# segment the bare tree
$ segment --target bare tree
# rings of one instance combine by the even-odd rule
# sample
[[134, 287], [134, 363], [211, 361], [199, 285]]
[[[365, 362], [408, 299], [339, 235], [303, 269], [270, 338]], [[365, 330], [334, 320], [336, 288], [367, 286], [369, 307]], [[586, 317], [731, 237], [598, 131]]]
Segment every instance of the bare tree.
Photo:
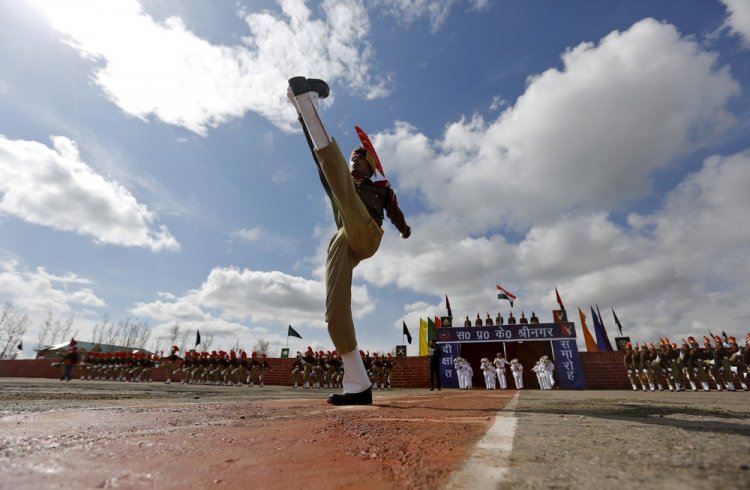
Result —
[[150, 328], [146, 322], [133, 319], [129, 317], [118, 322], [118, 335], [121, 340], [118, 340], [119, 344], [115, 343], [115, 345], [121, 345], [132, 348], [143, 349], [150, 338]]
[[0, 353], [0, 358], [10, 357], [14, 348], [18, 345], [26, 331], [28, 326], [29, 319], [27, 314], [22, 314], [15, 311], [15, 307], [11, 303], [7, 302], [4, 306], [0, 318], [0, 343], [3, 347]]
[[211, 334], [204, 335], [206, 336], [202, 339], [201, 345], [203, 350], [206, 351], [210, 350], [211, 347], [213, 343], [214, 338], [214, 334], [212, 332]]
[[169, 346], [171, 350], [171, 346], [175, 345], [180, 332], [181, 327], [179, 322], [177, 322], [169, 329], [170, 335]]
[[71, 336], [71, 332], [73, 327], [74, 318], [71, 314], [67, 319], [63, 320], [55, 317], [52, 312], [48, 312], [48, 314], [41, 326], [37, 336], [37, 350], [47, 346], [56, 344], [67, 340], [69, 336], [74, 337], [77, 332]]
[[53, 320], [53, 316], [51, 312], [48, 312], [47, 318], [43, 321], [38, 333], [37, 338], [36, 350], [39, 350], [48, 345], [52, 344], [50, 337], [52, 332]]
[[259, 354], [268, 354], [268, 350], [270, 343], [270, 341], [265, 340], [261, 338], [260, 338], [254, 343], [253, 350]]
[[109, 318], [106, 314], [103, 316], [103, 320], [102, 324], [97, 324], [95, 327], [95, 334], [93, 339], [92, 339], [94, 343], [100, 346], [104, 343], [104, 338], [106, 325], [109, 323]]
[[159, 338], [154, 346], [153, 351], [154, 353], [160, 355], [158, 356], [163, 357], [163, 350], [161, 344], [161, 339]]
[[189, 333], [187, 330], [184, 330], [181, 336], [179, 345], [180, 349], [180, 351], [184, 353], [187, 345], [187, 340]]
[[240, 350], [239, 339], [236, 338], [234, 346], [230, 349], [238, 353]]
[[108, 316], [105, 316], [105, 322], [103, 326], [104, 330], [104, 339], [106, 344], [111, 345], [117, 345], [119, 335], [119, 331], [118, 326], [111, 322]]

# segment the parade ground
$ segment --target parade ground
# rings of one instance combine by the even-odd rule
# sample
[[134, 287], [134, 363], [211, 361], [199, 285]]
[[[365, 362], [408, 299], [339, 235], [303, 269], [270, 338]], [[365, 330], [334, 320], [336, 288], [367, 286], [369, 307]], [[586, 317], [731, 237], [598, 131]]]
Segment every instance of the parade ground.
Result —
[[320, 389], [305, 390], [279, 386], [245, 387], [81, 381], [62, 382], [48, 379], [0, 378], [0, 489], [147, 488], [394, 488], [605, 489], [750, 489], [750, 392], [642, 392], [620, 391], [401, 389], [374, 391], [373, 406], [333, 407], [324, 400], [332, 390]]

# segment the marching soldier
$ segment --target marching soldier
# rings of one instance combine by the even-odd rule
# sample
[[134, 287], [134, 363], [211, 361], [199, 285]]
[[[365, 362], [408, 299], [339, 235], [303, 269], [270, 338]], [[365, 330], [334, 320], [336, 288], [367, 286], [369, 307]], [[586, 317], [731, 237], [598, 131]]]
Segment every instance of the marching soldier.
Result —
[[394, 366], [394, 362], [392, 354], [389, 352], [384, 360], [383, 359], [382, 376], [385, 386], [390, 391], [392, 387], [391, 377]]
[[250, 387], [254, 386], [253, 376], [255, 371], [260, 365], [260, 364], [257, 358], [258, 357], [257, 352], [252, 352], [250, 358], [247, 362], [247, 379], [246, 377], [247, 386]]
[[293, 384], [293, 388], [298, 388], [298, 385], [302, 383], [303, 378], [303, 374], [304, 368], [302, 360], [302, 353], [298, 350], [290, 368], [290, 376]]
[[382, 357], [379, 353], [375, 352], [371, 363], [371, 378], [373, 381], [373, 388], [376, 389], [380, 386], [384, 389], [385, 388], [384, 383], [382, 380], [382, 370], [383, 366]]
[[173, 345], [169, 356], [160, 359], [160, 364], [163, 368], [165, 373], [166, 378], [164, 382], [166, 384], [172, 384], [171, 376], [176, 373], [175, 366], [180, 359], [179, 355], [177, 354], [179, 351], [179, 346]]
[[264, 386], [263, 375], [266, 369], [271, 370], [273, 369], [267, 361], [267, 354], [262, 352], [261, 356], [261, 360], [258, 367], [259, 371], [258, 379], [260, 388]]
[[628, 378], [632, 386], [633, 391], [637, 391], [636, 381], [637, 375], [636, 371], [635, 354], [632, 348], [632, 344], [629, 342], [627, 342], [624, 357], [623, 357], [625, 369], [626, 369]]
[[303, 380], [305, 389], [310, 389], [312, 386], [313, 368], [316, 363], [314, 352], [309, 345], [306, 351], [301, 360], [303, 367]]
[[654, 373], [652, 363], [652, 356], [655, 352], [653, 342], [648, 346], [645, 342], [641, 348], [640, 357], [642, 369], [642, 377], [647, 383], [649, 385], [650, 391], [655, 391], [656, 387], [654, 381]]
[[[739, 347], [734, 336], [729, 336], [728, 360], [732, 370], [736, 370], [739, 381], [743, 391], [748, 391], [748, 381], [747, 364], [744, 363], [742, 352]], [[731, 370], [730, 375], [731, 377]]]
[[72, 340], [67, 352], [63, 355], [62, 359], [62, 363], [63, 369], [60, 380], [63, 381], [70, 381], [72, 376], [72, 369], [78, 364], [80, 360], [80, 356], [77, 351], [77, 347], [74, 340]]

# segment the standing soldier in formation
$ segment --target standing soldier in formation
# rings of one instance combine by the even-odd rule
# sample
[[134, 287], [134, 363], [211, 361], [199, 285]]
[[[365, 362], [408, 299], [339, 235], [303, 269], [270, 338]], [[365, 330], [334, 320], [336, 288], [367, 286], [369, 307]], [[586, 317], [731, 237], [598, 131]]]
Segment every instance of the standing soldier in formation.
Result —
[[503, 317], [501, 313], [499, 311], [495, 319], [495, 324], [498, 325], [503, 325]]
[[442, 354], [442, 349], [437, 346], [436, 342], [433, 338], [430, 342], [427, 355], [428, 359], [430, 384], [430, 391], [433, 391], [436, 386], [439, 392], [441, 389], [441, 383], [440, 374]]
[[464, 323], [464, 327], [471, 327], [472, 325], [471, 321], [467, 315]]
[[488, 358], [485, 357], [480, 360], [480, 370], [482, 371], [485, 382], [486, 389], [491, 390], [496, 388], [496, 379], [494, 367]]
[[486, 313], [485, 326], [493, 326], [493, 321], [488, 312]]
[[536, 362], [536, 364], [531, 370], [536, 374], [540, 388], [540, 389], [545, 390], [551, 389], [548, 378], [546, 374], [546, 363], [541, 359]]
[[523, 366], [517, 358], [515, 358], [510, 361], [511, 370], [514, 380], [515, 385], [517, 390], [523, 389], [524, 385], [523, 384]]
[[504, 357], [502, 353], [498, 352], [495, 359], [493, 360], [493, 364], [495, 368], [496, 375], [498, 380], [500, 389], [507, 389], [507, 381], [505, 375], [506, 365], [511, 365]]

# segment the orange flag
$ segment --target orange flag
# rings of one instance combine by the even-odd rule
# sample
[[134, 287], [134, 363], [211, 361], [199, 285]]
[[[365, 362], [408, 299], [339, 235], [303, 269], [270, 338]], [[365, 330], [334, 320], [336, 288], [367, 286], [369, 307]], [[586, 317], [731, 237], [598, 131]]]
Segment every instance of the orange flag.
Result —
[[578, 308], [584, 337], [587, 351], [590, 352], [599, 352], [599, 349], [595, 340], [590, 333], [587, 327], [586, 322], [586, 316], [580, 308]]

